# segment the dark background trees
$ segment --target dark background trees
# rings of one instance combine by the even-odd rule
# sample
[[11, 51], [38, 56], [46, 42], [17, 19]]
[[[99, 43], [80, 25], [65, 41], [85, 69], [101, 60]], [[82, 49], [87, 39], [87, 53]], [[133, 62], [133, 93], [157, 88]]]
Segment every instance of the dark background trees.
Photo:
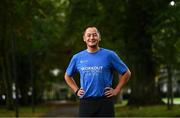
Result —
[[[27, 93], [32, 91], [32, 77], [35, 81], [35, 99], [37, 103], [43, 99], [43, 90], [53, 83], [63, 83], [64, 72], [71, 56], [75, 53], [86, 48], [82, 40], [82, 33], [87, 26], [97, 26], [101, 33], [102, 39], [100, 46], [106, 48], [112, 49], [118, 53], [122, 59], [129, 67], [132, 72], [132, 78], [129, 82], [129, 86], [131, 87], [131, 93], [129, 99], [129, 105], [137, 105], [160, 104], [162, 102], [158, 93], [157, 78], [162, 67], [165, 67], [168, 71], [170, 81], [175, 70], [179, 72], [180, 50], [179, 32], [180, 26], [179, 22], [180, 18], [180, 6], [177, 0], [173, 6], [169, 4], [173, 1], [167, 0], [158, 0], [154, 1], [150, 0], [144, 1], [135, 1], [131, 0], [125, 1], [115, 0], [111, 1], [107, 0], [90, 0], [86, 1], [82, 0], [29, 0], [25, 1], [17, 0], [13, 1], [9, 0], [3, 0], [0, 5], [0, 31], [0, 79], [0, 95], [5, 94], [7, 95], [6, 104], [11, 109], [13, 105], [12, 96], [12, 84], [15, 83], [13, 72], [13, 55], [15, 55], [17, 68], [16, 68], [18, 84], [18, 90], [21, 95], [20, 103], [24, 105], [28, 104], [31, 96]], [[59, 73], [57, 77], [53, 77], [50, 72], [54, 69], [59, 69]], [[12, 46], [12, 41], [15, 40], [16, 50]]]

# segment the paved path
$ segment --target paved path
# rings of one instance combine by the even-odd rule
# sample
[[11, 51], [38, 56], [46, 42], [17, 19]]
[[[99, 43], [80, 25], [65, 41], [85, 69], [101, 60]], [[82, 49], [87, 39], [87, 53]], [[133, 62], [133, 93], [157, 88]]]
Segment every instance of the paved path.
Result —
[[48, 112], [44, 117], [77, 117], [78, 115], [78, 104], [77, 103], [69, 102], [64, 102], [60, 101], [62, 102], [57, 101], [57, 102], [50, 103], [56, 105], [57, 107], [58, 108]]

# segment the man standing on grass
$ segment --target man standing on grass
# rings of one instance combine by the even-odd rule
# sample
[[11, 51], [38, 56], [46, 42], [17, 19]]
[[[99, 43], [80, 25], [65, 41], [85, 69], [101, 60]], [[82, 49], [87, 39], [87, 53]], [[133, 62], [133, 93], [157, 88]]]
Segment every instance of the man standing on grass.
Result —
[[[121, 90], [130, 77], [131, 73], [129, 69], [128, 68], [114, 51], [102, 48], [99, 47], [99, 43], [101, 39], [100, 34], [96, 27], [87, 27], [83, 35], [83, 39], [87, 46], [87, 49], [78, 53], [73, 56], [66, 71], [65, 76], [65, 80], [70, 87], [74, 92], [80, 99], [79, 116], [82, 117], [93, 117], [91, 116], [100, 117], [114, 117], [114, 106], [113, 97], [117, 95]], [[119, 75], [119, 81], [115, 88], [112, 88], [112, 84], [113, 74], [114, 71], [117, 71]], [[77, 72], [81, 73], [80, 74], [80, 87], [78, 87], [75, 81], [74, 82], [73, 75]]]

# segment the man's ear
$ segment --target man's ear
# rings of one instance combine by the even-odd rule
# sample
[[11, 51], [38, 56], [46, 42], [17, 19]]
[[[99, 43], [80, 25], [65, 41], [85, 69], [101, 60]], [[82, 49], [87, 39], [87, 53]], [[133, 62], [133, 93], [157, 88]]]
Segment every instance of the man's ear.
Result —
[[83, 40], [85, 43], [85, 37], [83, 35]]

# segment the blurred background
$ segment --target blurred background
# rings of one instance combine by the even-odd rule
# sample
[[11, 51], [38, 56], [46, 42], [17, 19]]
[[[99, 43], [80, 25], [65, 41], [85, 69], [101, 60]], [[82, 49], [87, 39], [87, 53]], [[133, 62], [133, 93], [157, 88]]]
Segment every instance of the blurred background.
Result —
[[[122, 110], [119, 114], [120, 108], [134, 106], [141, 108], [140, 106], [150, 106], [159, 105], [173, 111], [173, 107], [177, 111], [180, 101], [180, 12], [180, 0], [137, 0], [73, 0], [4, 0], [0, 2], [0, 112], [1, 116], [14, 116], [18, 117], [22, 114], [20, 110], [32, 108], [32, 114], [27, 110], [23, 110], [24, 116], [28, 114], [35, 116], [42, 116], [48, 112], [50, 107], [54, 103], [58, 104], [65, 103], [72, 104], [70, 106], [78, 105], [78, 99], [64, 81], [64, 74], [67, 66], [73, 54], [77, 53], [86, 48], [81, 35], [87, 26], [96, 26], [100, 31], [102, 40], [100, 43], [100, 47], [106, 48], [114, 50], [129, 67], [132, 73], [131, 79], [116, 98], [116, 107], [117, 109], [116, 116], [122, 116]], [[113, 83], [114, 87], [117, 82], [117, 76], [115, 72]], [[165, 115], [168, 116], [180, 116], [180, 113]], [[137, 116], [140, 114], [127, 114], [123, 116]], [[79, 75], [75, 75], [76, 82], [79, 83]], [[47, 110], [37, 111], [43, 108]], [[144, 115], [151, 116], [151, 113]], [[153, 116], [160, 116], [164, 114], [156, 115]]]

